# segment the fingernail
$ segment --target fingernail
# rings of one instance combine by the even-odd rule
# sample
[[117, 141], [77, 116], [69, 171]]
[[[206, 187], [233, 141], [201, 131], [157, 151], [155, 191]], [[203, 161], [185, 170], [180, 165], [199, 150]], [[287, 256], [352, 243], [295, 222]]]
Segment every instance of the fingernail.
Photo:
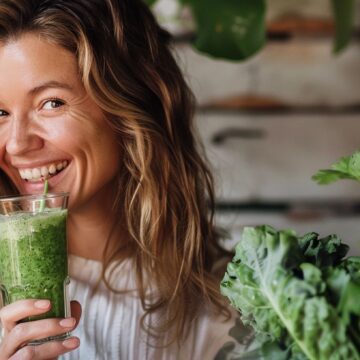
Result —
[[59, 322], [60, 326], [67, 328], [70, 328], [74, 326], [76, 322], [74, 318], [65, 318], [67, 319], [63, 319]]
[[72, 349], [78, 347], [80, 344], [80, 342], [78, 338], [69, 338], [71, 339], [67, 339], [62, 342], [62, 345], [67, 348], [70, 349]]
[[50, 304], [50, 301], [48, 300], [39, 300], [34, 303], [34, 306], [39, 309], [45, 309], [49, 308]]

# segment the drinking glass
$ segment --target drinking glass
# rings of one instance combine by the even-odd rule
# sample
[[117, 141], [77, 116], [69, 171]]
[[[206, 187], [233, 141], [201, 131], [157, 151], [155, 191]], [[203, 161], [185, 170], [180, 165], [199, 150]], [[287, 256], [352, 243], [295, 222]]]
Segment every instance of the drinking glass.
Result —
[[[62, 318], [70, 316], [70, 306], [67, 294], [67, 288], [69, 283], [66, 228], [68, 193], [55, 193], [43, 195], [24, 195], [9, 197], [0, 197], [0, 302], [5, 306], [18, 300], [29, 299], [48, 299], [51, 303], [51, 310], [44, 314], [30, 317], [20, 320], [23, 322], [49, 318]], [[36, 339], [30, 344], [38, 344], [53, 340], [60, 340], [70, 337], [70, 332], [61, 335], [42, 339]]]

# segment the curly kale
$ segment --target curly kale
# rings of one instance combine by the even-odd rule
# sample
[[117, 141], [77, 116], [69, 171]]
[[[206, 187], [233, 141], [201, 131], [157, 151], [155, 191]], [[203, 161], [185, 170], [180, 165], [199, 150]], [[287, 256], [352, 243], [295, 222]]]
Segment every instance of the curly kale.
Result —
[[261, 359], [279, 359], [298, 360], [302, 359], [319, 360], [360, 360], [360, 257], [345, 258], [348, 249], [335, 234], [321, 239], [316, 233], [310, 233], [299, 238], [293, 230], [277, 231], [269, 226], [244, 228], [242, 240], [236, 247], [236, 254], [232, 262], [228, 264], [227, 271], [221, 284], [221, 291], [240, 312], [242, 321], [253, 328], [261, 345]]

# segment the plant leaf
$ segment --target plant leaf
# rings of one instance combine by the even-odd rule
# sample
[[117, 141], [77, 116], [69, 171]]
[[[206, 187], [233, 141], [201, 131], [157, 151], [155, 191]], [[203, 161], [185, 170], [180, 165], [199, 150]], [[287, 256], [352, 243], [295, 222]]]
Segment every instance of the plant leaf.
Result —
[[316, 181], [319, 185], [325, 185], [336, 182], [337, 181], [341, 179], [348, 179], [355, 180], [357, 179], [352, 176], [336, 170], [327, 169], [325, 170], [319, 170], [312, 178], [312, 180]]
[[341, 179], [348, 179], [360, 181], [360, 149], [353, 154], [349, 156], [342, 158], [335, 163], [331, 165], [330, 169], [319, 170], [312, 178], [316, 182], [321, 185], [329, 184], [337, 181]]
[[351, 256], [344, 260], [341, 265], [342, 265], [351, 276], [354, 280], [360, 283], [360, 257], [356, 256]]
[[[236, 247], [236, 253], [232, 262], [228, 264], [227, 272], [221, 284], [221, 293], [228, 297], [232, 305], [240, 311], [242, 319], [246, 324], [250, 324], [261, 339], [278, 343], [280, 348], [291, 352], [289, 359], [300, 359], [321, 360], [330, 358], [345, 359], [360, 359], [356, 346], [347, 335], [347, 322], [339, 315], [337, 307], [328, 301], [327, 296], [328, 292], [325, 273], [328, 268], [326, 261], [319, 261], [318, 256], [339, 253], [332, 261], [337, 262], [344, 249], [339, 244], [336, 237], [327, 237], [318, 240], [317, 246], [312, 246], [312, 242], [317, 238], [315, 232], [299, 239], [293, 231], [276, 231], [268, 225], [254, 228], [245, 228], [240, 242]], [[349, 293], [339, 297], [353, 306], [349, 299]], [[303, 262], [304, 258], [310, 262]]]
[[360, 304], [358, 299], [360, 298], [360, 280], [359, 276], [360, 272], [360, 257], [352, 257], [344, 261], [340, 267], [336, 268], [328, 268], [327, 277], [326, 281], [328, 285], [329, 293], [329, 299], [331, 299], [342, 317], [342, 322], [347, 326], [349, 335], [359, 351], [360, 351]]
[[321, 239], [317, 233], [309, 233], [299, 238], [299, 243], [303, 254], [307, 262], [309, 262], [320, 268], [331, 266], [337, 266], [346, 255], [349, 249], [348, 245], [342, 243], [340, 238], [336, 235], [330, 235]]
[[198, 50], [216, 58], [225, 58], [231, 60], [243, 60], [254, 54], [264, 46], [266, 33], [265, 28], [265, 0], [187, 0], [187, 3], [191, 6], [197, 27], [197, 36], [194, 45]]
[[340, 52], [347, 46], [351, 39], [354, 22], [355, 4], [355, 0], [331, 0], [335, 21], [336, 34], [335, 35], [334, 51], [336, 54]]
[[156, 0], [143, 0], [145, 3], [146, 4], [151, 7], [153, 5], [158, 1]]
[[[261, 349], [261, 353], [264, 359], [269, 360], [288, 360], [290, 354], [289, 350], [284, 350], [280, 348], [278, 343], [274, 342], [267, 342], [262, 345]], [[306, 360], [306, 359], [307, 358], [303, 359]]]
[[358, 179], [360, 179], [360, 151], [357, 152], [350, 156], [348, 167], [350, 174], [351, 174]]

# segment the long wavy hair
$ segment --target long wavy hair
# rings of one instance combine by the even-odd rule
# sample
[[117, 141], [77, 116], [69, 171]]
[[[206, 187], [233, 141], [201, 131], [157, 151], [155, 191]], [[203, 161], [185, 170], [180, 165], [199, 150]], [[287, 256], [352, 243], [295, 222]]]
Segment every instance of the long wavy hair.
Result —
[[[217, 312], [228, 314], [219, 290], [219, 282], [212, 273], [214, 262], [220, 251], [213, 221], [214, 198], [212, 177], [203, 159], [202, 152], [195, 138], [192, 124], [194, 99], [171, 53], [169, 34], [159, 27], [148, 7], [139, 0], [0, 0], [0, 41], [5, 42], [17, 38], [25, 33], [34, 32], [44, 39], [67, 49], [76, 56], [85, 90], [104, 111], [113, 129], [118, 135], [123, 157], [118, 179], [118, 195], [114, 204], [114, 211], [118, 212], [118, 221], [122, 223], [128, 234], [129, 242], [115, 246], [107, 245], [103, 260], [103, 279], [109, 288], [114, 291], [106, 275], [110, 264], [115, 260], [122, 260], [125, 246], [135, 265], [139, 294], [146, 316], [155, 312], [161, 313], [163, 321], [154, 327], [147, 325], [147, 331], [152, 334], [160, 334], [172, 328], [173, 340], [184, 339], [192, 320], [198, 313], [200, 308], [208, 305]], [[157, 297], [148, 299], [146, 293], [148, 279], [157, 290]], [[2, 174], [2, 187], [7, 190], [9, 185]]]

